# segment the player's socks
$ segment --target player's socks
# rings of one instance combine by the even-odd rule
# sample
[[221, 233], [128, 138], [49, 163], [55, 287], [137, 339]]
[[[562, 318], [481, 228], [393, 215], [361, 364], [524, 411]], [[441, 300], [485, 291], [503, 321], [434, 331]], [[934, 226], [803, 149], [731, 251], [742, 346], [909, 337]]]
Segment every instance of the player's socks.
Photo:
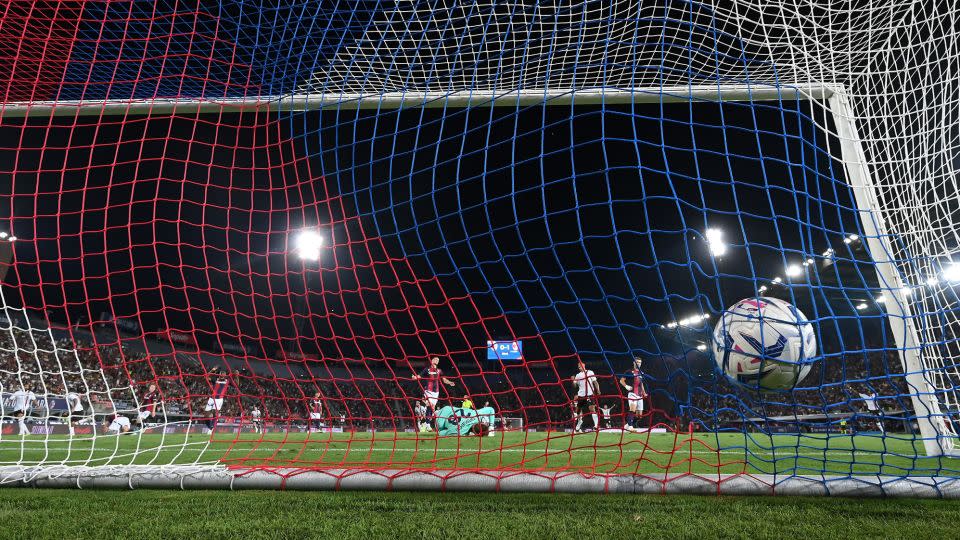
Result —
[[579, 416], [574, 431], [574, 432], [578, 432], [581, 430], [583, 422], [583, 416]]
[[599, 423], [598, 416], [598, 414], [593, 414], [591, 415], [593, 422], [593, 428], [598, 431], [601, 427]]
[[73, 426], [69, 424], [68, 429], [70, 437], [75, 435], [75, 430]]
[[625, 426], [634, 427], [633, 425], [635, 420], [635, 416], [633, 412], [632, 411], [628, 413], [626, 417]]
[[19, 423], [20, 435], [25, 435], [29, 434], [29, 432], [23, 419], [18, 420]]

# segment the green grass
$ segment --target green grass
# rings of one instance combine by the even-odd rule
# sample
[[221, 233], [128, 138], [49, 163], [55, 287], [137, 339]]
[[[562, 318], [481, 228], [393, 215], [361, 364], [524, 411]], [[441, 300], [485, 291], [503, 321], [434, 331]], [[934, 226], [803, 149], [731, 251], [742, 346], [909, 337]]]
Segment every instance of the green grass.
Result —
[[[953, 538], [960, 521], [960, 503], [953, 501], [808, 498], [514, 494], [392, 493], [225, 492], [43, 490], [0, 488], [0, 538], [131, 538], [147, 540], [153, 538], [243, 538], [433, 538], [604, 538], [805, 538]], [[482, 438], [445, 438], [407, 433], [289, 434], [146, 435], [137, 434], [79, 438], [32, 436], [24, 438], [5, 436], [0, 442], [0, 465], [16, 463], [117, 464], [221, 463], [233, 466], [475, 468], [574, 470], [631, 473], [732, 473], [827, 474], [960, 475], [960, 464], [954, 459], [925, 457], [919, 444], [906, 437], [795, 435], [768, 436], [736, 434], [571, 434], [518, 433]]]
[[605, 539], [743, 538], [753, 540], [768, 538], [838, 539], [869, 538], [954, 539], [960, 518], [960, 505], [956, 501], [793, 498], [508, 494], [306, 492], [116, 491], [0, 489], [0, 538], [13, 539], [131, 538], [136, 540], [198, 538], [209, 540], [277, 538], [372, 539], [378, 538], [473, 539], [506, 538]]
[[621, 434], [511, 433], [490, 437], [438, 438], [432, 434], [394, 433], [284, 434], [280, 433], [235, 435], [131, 434], [70, 439], [64, 436], [4, 436], [0, 443], [0, 465], [38, 463], [84, 465], [219, 463], [235, 466], [451, 468], [529, 470], [573, 470], [608, 473], [694, 473], [860, 474], [960, 476], [960, 459], [924, 456], [921, 443], [903, 436], [838, 435], [678, 434]]

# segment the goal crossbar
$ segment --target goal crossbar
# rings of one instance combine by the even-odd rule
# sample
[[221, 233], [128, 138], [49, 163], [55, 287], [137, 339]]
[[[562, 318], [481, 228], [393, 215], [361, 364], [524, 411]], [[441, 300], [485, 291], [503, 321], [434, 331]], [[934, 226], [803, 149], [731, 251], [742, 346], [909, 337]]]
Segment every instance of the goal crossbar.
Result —
[[[884, 476], [823, 477], [750, 475], [716, 475], [709, 478], [695, 475], [584, 475], [566, 472], [378, 470], [254, 470], [241, 473], [218, 466], [183, 468], [176, 466], [141, 468], [44, 466], [40, 467], [0, 467], [0, 485], [47, 487], [139, 487], [257, 489], [353, 489], [589, 492], [751, 494], [943, 497], [960, 498], [960, 480], [945, 478], [907, 478]], [[813, 83], [802, 85], [711, 85], [640, 88], [548, 89], [509, 91], [431, 92], [392, 92], [377, 94], [318, 93], [281, 96], [199, 100], [180, 99], [15, 102], [0, 105], [0, 118], [23, 118], [61, 116], [203, 114], [282, 112], [365, 109], [504, 107], [551, 105], [610, 105], [643, 103], [819, 101], [832, 117], [840, 147], [837, 159], [843, 163], [846, 179], [852, 189], [868, 244], [883, 288], [898, 292], [903, 281], [892, 258], [891, 237], [877, 209], [876, 184], [872, 180], [848, 95], [841, 85]], [[924, 383], [924, 365], [907, 300], [894, 295], [896, 301], [888, 303], [888, 314], [927, 456], [956, 454], [953, 442], [943, 426], [938, 402]]]
[[291, 112], [333, 109], [455, 108], [491, 106], [575, 105], [590, 105], [642, 103], [676, 103], [694, 101], [716, 102], [727, 101], [825, 100], [841, 89], [835, 85], [813, 83], [802, 85], [701, 85], [634, 88], [536, 89], [501, 91], [411, 91], [361, 94], [339, 93], [318, 93], [212, 99], [91, 100], [12, 102], [0, 105], [0, 118], [64, 116], [175, 114], [262, 112]]

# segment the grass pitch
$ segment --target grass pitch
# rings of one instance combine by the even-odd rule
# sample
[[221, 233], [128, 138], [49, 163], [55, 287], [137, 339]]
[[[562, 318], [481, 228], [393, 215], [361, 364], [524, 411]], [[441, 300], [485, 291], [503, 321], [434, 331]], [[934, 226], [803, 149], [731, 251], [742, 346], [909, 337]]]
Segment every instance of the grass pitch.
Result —
[[[200, 538], [204, 539], [313, 538], [541, 538], [562, 539], [605, 538], [806, 538], [953, 538], [960, 520], [960, 505], [955, 501], [813, 498], [531, 494], [163, 491], [42, 490], [11, 488], [0, 490], [0, 538], [134, 538], [141, 539]], [[460, 438], [408, 433], [222, 434], [133, 434], [94, 437], [4, 436], [0, 443], [0, 465], [66, 464], [87, 465], [219, 463], [239, 467], [382, 467], [559, 470], [653, 474], [666, 472], [725, 473], [938, 475], [960, 476], [958, 459], [924, 457], [921, 445], [907, 437], [801, 435], [699, 434], [583, 434], [514, 432], [481, 438]]]
[[381, 432], [336, 433], [198, 434], [146, 434], [134, 432], [118, 436], [88, 436], [73, 438], [62, 436], [4, 436], [0, 441], [0, 464], [41, 464], [90, 465], [219, 463], [237, 467], [409, 468], [539, 470], [560, 470], [605, 473], [795, 474], [923, 476], [960, 476], [960, 459], [924, 456], [921, 443], [903, 435], [780, 435], [695, 433], [691, 434], [655, 433], [592, 433], [588, 434], [511, 432], [490, 437], [438, 437], [433, 434]]
[[770, 538], [837, 539], [876, 538], [942, 539], [955, 537], [960, 510], [956, 501], [811, 498], [432, 493], [279, 492], [31, 490], [33, 489], [0, 489], [0, 538], [35, 540], [103, 538], [160, 539], [342, 539], [412, 538], [437, 539], [508, 538], [512, 540], [533, 539], [679, 539], [742, 538], [752, 540]]

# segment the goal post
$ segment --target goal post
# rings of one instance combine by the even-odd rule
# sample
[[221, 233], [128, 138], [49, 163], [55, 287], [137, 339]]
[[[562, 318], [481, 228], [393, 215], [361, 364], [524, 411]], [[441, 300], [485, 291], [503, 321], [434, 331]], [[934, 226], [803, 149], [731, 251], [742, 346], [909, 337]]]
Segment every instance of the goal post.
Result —
[[[5, 103], [0, 118], [24, 118], [106, 116], [142, 117], [172, 115], [301, 112], [331, 110], [379, 110], [441, 107], [445, 108], [628, 105], [636, 104], [809, 101], [827, 104], [840, 150], [836, 156], [854, 193], [866, 241], [883, 288], [895, 301], [886, 304], [906, 380], [910, 386], [909, 396], [928, 457], [953, 452], [953, 438], [929, 384], [909, 309], [909, 299], [903, 296], [904, 285], [890, 248], [892, 235], [885, 230], [869, 171], [845, 90], [839, 85], [810, 84], [798, 86], [732, 85], [562, 91], [538, 90], [496, 93], [404, 93], [373, 96], [350, 96], [296, 95], [272, 98], [216, 100], [171, 100]], [[453, 476], [405, 469], [376, 472], [336, 470], [317, 472], [295, 469], [251, 473], [224, 469], [216, 464], [184, 466], [169, 464], [157, 468], [140, 466], [65, 467], [61, 466], [4, 466], [1, 481], [15, 485], [101, 487], [197, 487], [315, 489], [443, 489], [658, 493], [665, 491], [687, 492], [808, 494], [812, 493], [932, 496], [957, 496], [949, 478], [933, 478], [927, 483], [889, 477], [814, 478], [797, 475], [785, 479], [770, 475], [721, 475], [718, 480], [697, 478], [606, 475], [592, 479], [575, 475], [496, 471], [453, 472]], [[511, 430], [524, 431], [523, 417], [510, 417]]]
[[913, 289], [904, 282], [902, 269], [898, 268], [893, 242], [897, 239], [887, 228], [883, 212], [876, 193], [877, 187], [872, 178], [856, 124], [856, 115], [851, 107], [848, 94], [841, 90], [828, 97], [828, 107], [832, 114], [840, 147], [840, 158], [845, 167], [847, 179], [853, 191], [865, 236], [884, 294], [889, 299], [885, 304], [888, 314], [888, 319], [897, 348], [924, 446], [927, 455], [958, 455], [959, 450], [956, 445], [957, 433], [950, 427], [952, 423], [941, 409], [928, 372], [933, 368], [924, 361], [925, 351], [916, 328], [917, 320], [910, 307], [910, 295], [905, 294]]

